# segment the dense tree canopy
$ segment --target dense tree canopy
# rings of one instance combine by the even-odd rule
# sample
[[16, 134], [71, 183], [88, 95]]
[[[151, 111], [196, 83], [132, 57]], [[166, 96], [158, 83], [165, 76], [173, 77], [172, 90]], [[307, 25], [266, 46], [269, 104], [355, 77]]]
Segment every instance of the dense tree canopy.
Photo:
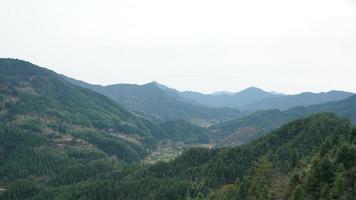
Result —
[[[351, 199], [355, 198], [356, 156], [356, 129], [346, 120], [338, 118], [331, 114], [320, 114], [290, 123], [255, 141], [250, 144], [234, 148], [212, 149], [194, 148], [187, 151], [173, 161], [166, 163], [162, 162], [146, 166], [132, 163], [130, 167], [121, 165], [116, 161], [104, 157], [98, 152], [92, 152], [92, 156], [86, 155], [82, 160], [68, 168], [60, 169], [60, 173], [54, 168], [48, 168], [55, 173], [49, 180], [42, 179], [37, 180], [30, 187], [24, 183], [35, 177], [29, 177], [25, 179], [17, 179], [2, 196], [11, 199], [33, 197], [40, 199], [98, 199], [102, 198], [111, 199]], [[74, 150], [65, 156], [80, 154]], [[91, 157], [96, 158], [90, 161]]]

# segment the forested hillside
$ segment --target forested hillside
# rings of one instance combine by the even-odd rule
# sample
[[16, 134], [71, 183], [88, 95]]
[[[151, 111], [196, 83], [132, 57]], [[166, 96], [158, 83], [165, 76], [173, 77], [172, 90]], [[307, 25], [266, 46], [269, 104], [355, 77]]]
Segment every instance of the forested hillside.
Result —
[[92, 174], [93, 178], [101, 174], [106, 174], [106, 170], [119, 168], [119, 161], [132, 162], [142, 159], [154, 145], [157, 139], [165, 137], [163, 130], [150, 122], [142, 120], [120, 107], [111, 100], [104, 96], [68, 83], [53, 72], [20, 60], [8, 59], [0, 59], [0, 66], [0, 185], [4, 187], [15, 180], [34, 178], [43, 181], [54, 181], [54, 176], [60, 173], [70, 173], [74, 170], [79, 173]]
[[298, 107], [287, 110], [286, 111], [274, 110], [259, 111], [238, 119], [228, 121], [211, 126], [210, 130], [214, 132], [216, 138], [224, 138], [219, 145], [226, 146], [240, 145], [251, 141], [261, 136], [271, 130], [293, 120], [310, 115], [314, 113], [323, 112], [327, 112], [334, 113], [342, 117], [346, 117], [350, 119], [352, 123], [356, 123], [356, 96], [352, 96], [341, 101], [331, 102], [305, 107]]
[[[313, 165], [318, 156], [318, 151], [323, 151], [323, 144], [333, 141], [328, 148], [329, 155], [325, 157], [330, 163], [330, 168], [320, 170], [329, 170], [330, 179], [334, 180], [337, 172], [331, 166], [335, 167], [341, 164], [333, 159], [342, 151], [340, 147], [344, 145], [347, 153], [348, 159], [343, 160], [355, 160], [354, 138], [355, 131], [351, 132], [351, 125], [345, 120], [337, 118], [330, 114], [319, 114], [306, 119], [302, 119], [288, 124], [258, 140], [240, 148], [207, 150], [203, 149], [193, 149], [185, 153], [174, 161], [167, 164], [162, 163], [148, 168], [129, 179], [130, 185], [144, 185], [148, 188], [158, 188], [153, 191], [149, 190], [143, 190], [142, 195], [148, 195], [153, 199], [183, 199], [188, 196], [195, 198], [201, 196], [214, 199], [231, 199], [235, 198], [242, 199], [282, 199], [289, 194], [288, 190], [293, 188], [288, 187], [292, 180], [293, 174], [300, 170], [304, 170], [308, 173], [312, 173], [307, 166]], [[308, 180], [314, 177], [303, 179], [303, 191], [306, 197], [311, 197], [321, 195], [329, 195], [326, 191], [322, 194], [320, 188], [309, 188]], [[323, 177], [315, 177], [321, 184], [316, 187], [332, 188], [331, 182], [323, 182]], [[355, 163], [348, 163], [347, 171], [353, 174]], [[352, 190], [354, 183], [345, 186], [344, 191]], [[355, 175], [349, 174], [348, 181]], [[135, 196], [129, 196], [134, 199], [140, 199]], [[229, 197], [226, 190], [232, 193]], [[156, 182], [147, 180], [158, 180]], [[266, 176], [266, 181], [263, 176]]]
[[180, 120], [176, 120], [178, 121], [169, 121], [162, 124], [161, 125], [161, 126], [165, 131], [169, 138], [170, 136], [172, 140], [177, 141], [181, 141], [188, 144], [204, 143], [206, 144], [210, 142], [211, 134], [207, 129], [194, 125], [186, 121]]
[[288, 112], [294, 112], [305, 113], [305, 116], [306, 115], [318, 112], [331, 112], [336, 114], [340, 116], [350, 118], [351, 122], [356, 124], [356, 95], [354, 95], [350, 97], [343, 100], [338, 101], [334, 102], [330, 102], [311, 106], [307, 107], [298, 107], [291, 109], [288, 110]]
[[[356, 196], [356, 130], [350, 121], [330, 113], [315, 114], [306, 118], [301, 118], [314, 112], [329, 111], [349, 118], [355, 123], [355, 96], [342, 101], [307, 107], [300, 107], [284, 111], [273, 110], [257, 112], [247, 117], [217, 125], [208, 130], [182, 120], [170, 121], [158, 125], [129, 112], [104, 95], [73, 85], [54, 72], [23, 61], [11, 59], [0, 59], [0, 187], [0, 199], [126, 199], [243, 199], [340, 199], [353, 200]], [[172, 161], [148, 164], [143, 160], [161, 139], [190, 144], [207, 143], [228, 135], [239, 127], [254, 127], [255, 129], [237, 129], [245, 136], [237, 138], [250, 143], [234, 148], [195, 148], [189, 149]], [[268, 134], [264, 133], [296, 118], [300, 119], [286, 124]], [[249, 131], [257, 131], [257, 135], [250, 135]]]
[[[107, 175], [100, 174], [93, 180], [94, 173], [86, 174], [79, 168], [61, 173], [53, 177], [49, 183], [44, 180], [36, 180], [32, 178], [16, 181], [1, 197], [5, 199], [10, 199], [14, 197], [41, 199], [197, 199], [319, 199], [354, 199], [356, 190], [355, 178], [356, 174], [356, 130], [347, 120], [338, 118], [331, 114], [317, 114], [305, 119], [301, 119], [287, 124], [250, 144], [234, 148], [212, 149], [191, 149], [170, 163], [159, 163], [148, 166], [139, 166], [127, 168], [105, 170]], [[84, 169], [91, 166], [80, 166]]]
[[[19, 180], [23, 184], [39, 180], [49, 184], [60, 182], [70, 183], [85, 180], [98, 180], [102, 177], [106, 177], [113, 171], [121, 169], [124, 164], [137, 162], [145, 158], [160, 140], [171, 140], [175, 142], [198, 143], [209, 143], [209, 135], [207, 130], [183, 121], [168, 122], [161, 125], [157, 125], [145, 119], [140, 118], [119, 106], [113, 101], [101, 94], [70, 84], [56, 73], [24, 61], [12, 59], [0, 59], [0, 191], [15, 181]], [[22, 199], [28, 194], [24, 196], [10, 197], [16, 199]], [[62, 175], [65, 180], [57, 177]]]

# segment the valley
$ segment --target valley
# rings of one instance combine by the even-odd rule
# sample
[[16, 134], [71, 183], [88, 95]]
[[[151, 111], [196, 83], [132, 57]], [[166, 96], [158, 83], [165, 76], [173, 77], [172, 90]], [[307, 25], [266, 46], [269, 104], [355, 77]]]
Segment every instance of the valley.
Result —
[[223, 1], [189, 0], [172, 1], [162, 0], [92, 0], [88, 1], [58, 0], [0, 0], [0, 200], [356, 200], [356, 0], [283, 0]]
[[[296, 104], [290, 104], [291, 99], [303, 98], [304, 94], [289, 96], [282, 94], [272, 94], [256, 88], [249, 88], [236, 94], [233, 98], [241, 98], [245, 105], [272, 98], [277, 98], [289, 106], [253, 111], [241, 111], [234, 106], [229, 107], [209, 106], [210, 96], [189, 93], [190, 99], [183, 96], [188, 94], [154, 82], [143, 85], [118, 84], [110, 86], [93, 85], [72, 79], [25, 61], [14, 59], [0, 59], [0, 199], [110, 199], [138, 199], [202, 199], [207, 200], [252, 199], [337, 199], [342, 195], [342, 199], [351, 200], [356, 196], [356, 96], [346, 92], [315, 93]], [[223, 98], [219, 95], [233, 95], [229, 93], [214, 94], [214, 98]], [[194, 98], [204, 98], [206, 102], [199, 104]], [[239, 101], [229, 97], [223, 101]]]
[[167, 162], [173, 160], [180, 155], [185, 151], [191, 148], [203, 148], [210, 149], [214, 147], [214, 145], [212, 144], [185, 144], [181, 142], [176, 143], [171, 141], [161, 141], [151, 153], [145, 158], [143, 162], [147, 164], [153, 164], [159, 162]]

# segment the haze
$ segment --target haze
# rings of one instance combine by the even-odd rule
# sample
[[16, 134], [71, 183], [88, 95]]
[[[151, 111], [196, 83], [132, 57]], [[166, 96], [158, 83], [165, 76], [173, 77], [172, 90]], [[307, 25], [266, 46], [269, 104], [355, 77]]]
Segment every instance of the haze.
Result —
[[355, 76], [356, 72], [356, 0], [269, 0], [232, 1], [186, 0], [175, 1], [165, 0], [84, 0], [59, 0], [55, 1], [41, 0], [0, 0], [0, 57], [7, 57], [23, 59], [74, 78], [96, 84], [131, 83], [143, 84], [152, 81], [157, 81], [180, 90], [193, 90], [207, 93], [220, 90], [237, 91], [250, 86], [256, 86], [264, 89], [288, 93], [296, 93], [304, 91], [320, 92], [335, 89], [356, 92]]

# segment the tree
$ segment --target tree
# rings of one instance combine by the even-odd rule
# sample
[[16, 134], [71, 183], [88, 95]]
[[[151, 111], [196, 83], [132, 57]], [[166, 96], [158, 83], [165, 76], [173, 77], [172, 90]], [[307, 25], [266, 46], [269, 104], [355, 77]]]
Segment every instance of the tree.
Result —
[[335, 199], [342, 200], [346, 199], [347, 194], [346, 189], [347, 185], [346, 184], [346, 171], [343, 165], [341, 163], [336, 170], [335, 179], [331, 189], [329, 197], [331, 198], [329, 199]]
[[272, 169], [272, 164], [267, 157], [262, 157], [258, 159], [258, 160], [254, 165], [252, 171], [251, 180], [251, 185], [248, 192], [248, 197], [249, 199], [258, 200], [266, 200], [271, 199], [272, 195], [271, 189]]
[[302, 200], [306, 199], [305, 196], [305, 194], [301, 186], [299, 184], [295, 186], [294, 190], [290, 199], [293, 200]]

